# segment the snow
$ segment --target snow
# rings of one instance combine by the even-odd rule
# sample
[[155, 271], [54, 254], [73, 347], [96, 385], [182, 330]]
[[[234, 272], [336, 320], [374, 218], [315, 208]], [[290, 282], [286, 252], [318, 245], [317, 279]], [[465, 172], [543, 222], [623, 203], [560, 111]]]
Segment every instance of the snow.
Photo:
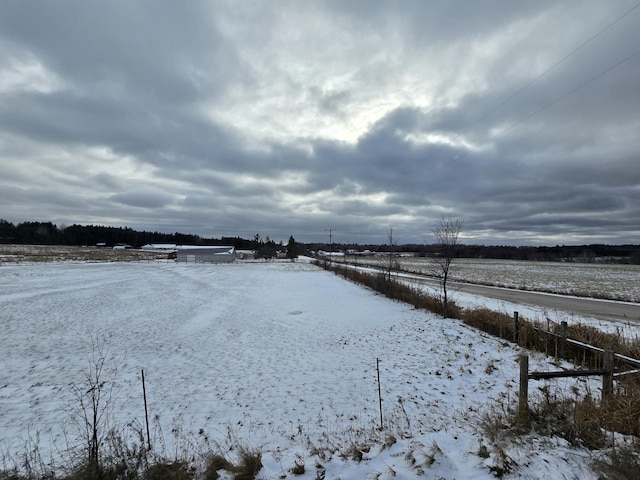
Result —
[[[640, 265], [572, 262], [553, 262], [510, 260], [484, 259], [456, 258], [451, 266], [450, 280], [519, 289], [561, 293], [565, 295], [590, 296], [596, 298], [613, 298], [623, 301], [640, 302], [640, 285], [637, 281], [640, 271]], [[427, 274], [433, 274], [433, 260], [427, 257], [410, 257], [405, 256], [394, 259], [403, 271]], [[357, 257], [357, 265], [384, 266], [388, 265], [388, 259], [381, 256]]]
[[[37, 439], [44, 457], [62, 457], [82, 439], [73, 421], [79, 410], [76, 389], [82, 386], [96, 346], [107, 352], [105, 370], [112, 397], [109, 410], [110, 425], [144, 425], [141, 373], [144, 369], [153, 448], [169, 455], [185, 448], [217, 447], [226, 451], [243, 444], [263, 453], [263, 469], [258, 478], [283, 478], [296, 463], [305, 464], [305, 473], [295, 478], [313, 479], [324, 470], [326, 479], [405, 479], [423, 475], [429, 478], [460, 479], [495, 478], [490, 468], [504, 464], [501, 455], [506, 454], [513, 469], [502, 478], [594, 478], [588, 450], [572, 447], [563, 440], [532, 435], [492, 443], [480, 427], [482, 415], [515, 407], [518, 389], [518, 348], [462, 324], [387, 299], [305, 262], [204, 265], [165, 263], [60, 263], [10, 265], [0, 266], [0, 353], [0, 451], [5, 459], [15, 458]], [[531, 370], [551, 369], [550, 358], [529, 352]], [[553, 383], [560, 388], [586, 388], [588, 379], [564, 379]], [[376, 362], [380, 367], [383, 426], [381, 431]], [[360, 462], [349, 455], [357, 446], [363, 452]], [[489, 456], [478, 454], [486, 446]]]

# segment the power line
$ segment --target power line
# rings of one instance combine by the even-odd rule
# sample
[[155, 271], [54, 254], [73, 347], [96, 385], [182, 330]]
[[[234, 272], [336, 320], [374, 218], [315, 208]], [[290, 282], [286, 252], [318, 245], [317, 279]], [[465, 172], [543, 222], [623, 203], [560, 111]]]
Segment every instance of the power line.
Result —
[[[550, 107], [601, 77], [640, 54], [640, 50], [638, 50], [604, 70], [577, 86], [554, 99], [536, 110], [525, 116], [508, 127], [493, 135], [485, 141], [490, 141], [506, 133], [531, 118]], [[456, 159], [464, 158], [470, 154], [470, 150], [456, 156]]]
[[630, 55], [586, 81], [567, 92], [563, 94], [531, 113], [527, 115], [510, 126], [503, 130], [488, 138], [488, 140], [492, 140], [501, 135], [509, 131], [522, 123], [555, 104], [606, 74], [640, 54], [640, 50], [638, 50]]
[[[495, 112], [547, 74], [568, 59], [620, 21], [640, 6], [640, 1], [626, 11], [579, 45], [566, 55], [545, 69], [545, 70], [487, 112], [471, 124], [452, 137], [451, 143]], [[620, 64], [625, 62], [638, 53], [638, 51], [630, 56], [584, 83], [520, 120], [506, 129], [490, 137], [488, 140], [492, 140], [497, 137], [517, 126], [524, 121], [540, 112], [561, 100], [567, 96], [615, 68]], [[432, 154], [436, 153], [445, 147], [441, 145], [432, 152]], [[468, 152], [456, 158], [467, 156]]]
[[536, 82], [575, 54], [602, 34], [607, 30], [627, 16], [634, 10], [640, 6], [640, 3], [638, 3], [608, 24], [577, 47], [569, 53], [557, 61], [547, 68], [540, 74], [531, 80], [496, 106], [483, 115], [453, 138], [453, 140], [457, 139], [458, 137], [469, 130], [517, 96]]

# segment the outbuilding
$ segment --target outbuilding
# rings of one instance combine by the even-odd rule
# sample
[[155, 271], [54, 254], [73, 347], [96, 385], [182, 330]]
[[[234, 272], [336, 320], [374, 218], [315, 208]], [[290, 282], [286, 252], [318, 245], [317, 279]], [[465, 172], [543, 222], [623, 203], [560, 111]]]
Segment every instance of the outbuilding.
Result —
[[227, 263], [234, 262], [236, 258], [235, 246], [209, 246], [181, 245], [183, 246], [177, 246], [176, 262], [195, 263]]

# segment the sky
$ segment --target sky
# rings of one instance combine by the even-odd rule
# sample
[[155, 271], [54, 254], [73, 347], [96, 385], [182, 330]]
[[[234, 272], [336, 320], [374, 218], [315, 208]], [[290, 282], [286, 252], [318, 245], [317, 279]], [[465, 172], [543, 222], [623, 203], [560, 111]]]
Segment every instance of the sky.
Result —
[[460, 242], [491, 245], [545, 245], [599, 243], [640, 243], [640, 8], [639, 2], [587, 0], [516, 2], [506, 0], [412, 1], [286, 1], [63, 0], [55, 2], [1, 1], [0, 5], [0, 218], [13, 222], [51, 221], [60, 227], [73, 224], [113, 225], [153, 231], [191, 233], [208, 237], [235, 236], [311, 242], [332, 240], [339, 243], [386, 244], [392, 231], [394, 243], [434, 243], [433, 230], [443, 216], [464, 219]]

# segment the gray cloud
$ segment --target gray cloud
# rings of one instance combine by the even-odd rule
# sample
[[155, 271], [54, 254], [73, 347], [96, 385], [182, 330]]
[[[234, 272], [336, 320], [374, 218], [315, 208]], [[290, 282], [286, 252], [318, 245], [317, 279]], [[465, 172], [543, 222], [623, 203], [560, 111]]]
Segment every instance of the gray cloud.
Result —
[[302, 241], [325, 240], [327, 227], [335, 228], [337, 242], [385, 242], [390, 226], [399, 242], [432, 242], [430, 231], [442, 212], [465, 217], [465, 239], [471, 242], [508, 244], [617, 243], [640, 242], [640, 137], [640, 44], [636, 31], [640, 7], [604, 30], [633, 5], [632, 0], [606, 4], [595, 0], [572, 5], [553, 2], [444, 2], [404, 1], [399, 4], [379, 1], [264, 2], [258, 5], [233, 2], [104, 2], [66, 0], [54, 3], [2, 2], [0, 15], [0, 217], [13, 221], [50, 220], [60, 223], [95, 223], [214, 236], [262, 234], [286, 241], [290, 234]]
[[150, 209], [155, 209], [164, 207], [171, 203], [171, 196], [158, 192], [127, 191], [115, 194], [109, 197], [110, 200], [127, 206]]

